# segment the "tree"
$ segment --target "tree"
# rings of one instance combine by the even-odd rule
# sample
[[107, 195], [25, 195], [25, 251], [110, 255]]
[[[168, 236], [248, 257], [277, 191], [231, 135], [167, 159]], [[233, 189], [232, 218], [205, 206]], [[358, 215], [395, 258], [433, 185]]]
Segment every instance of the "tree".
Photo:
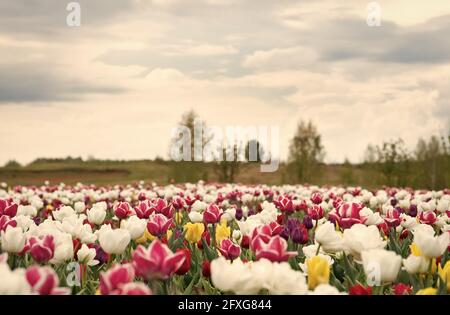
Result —
[[321, 142], [321, 137], [316, 128], [311, 121], [307, 123], [300, 121], [295, 134], [291, 142], [289, 149], [289, 158], [288, 160], [289, 166], [298, 181], [302, 182], [311, 180], [313, 176], [317, 174], [318, 166], [324, 157], [324, 149]]
[[223, 150], [223, 161], [218, 161], [214, 166], [214, 171], [218, 177], [220, 182], [228, 182], [226, 183], [234, 182], [235, 178], [238, 174], [240, 170], [242, 162], [238, 162], [238, 146], [234, 145], [232, 149], [233, 151], [233, 158], [231, 161], [227, 161], [226, 158], [227, 151], [225, 147]]
[[384, 175], [386, 183], [391, 186], [401, 185], [406, 185], [408, 181], [409, 172], [410, 166], [410, 157], [408, 152], [402, 139], [395, 140], [386, 142], [383, 142], [382, 146], [377, 146], [377, 153], [378, 157], [377, 162], [381, 172]]

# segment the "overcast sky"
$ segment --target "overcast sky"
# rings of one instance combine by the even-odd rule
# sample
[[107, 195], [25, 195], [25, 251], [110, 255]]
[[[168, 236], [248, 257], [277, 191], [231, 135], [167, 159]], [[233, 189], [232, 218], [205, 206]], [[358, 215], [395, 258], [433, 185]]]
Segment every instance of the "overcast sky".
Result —
[[171, 129], [177, 124], [183, 112], [192, 108], [210, 125], [279, 125], [281, 129], [281, 153], [286, 156], [289, 141], [299, 119], [313, 120], [322, 136], [328, 162], [341, 162], [346, 157], [355, 162], [360, 161], [366, 145], [400, 137], [412, 148], [419, 138], [446, 132], [450, 129], [450, 1], [381, 0], [381, 27], [369, 27], [366, 22], [368, 1], [357, 0], [343, 1], [313, 0], [80, 0], [82, 26], [74, 28], [66, 26], [66, 0], [1, 0], [0, 5], [0, 165], [13, 158], [25, 164], [37, 157], [94, 156], [98, 158], [134, 159], [167, 156]]

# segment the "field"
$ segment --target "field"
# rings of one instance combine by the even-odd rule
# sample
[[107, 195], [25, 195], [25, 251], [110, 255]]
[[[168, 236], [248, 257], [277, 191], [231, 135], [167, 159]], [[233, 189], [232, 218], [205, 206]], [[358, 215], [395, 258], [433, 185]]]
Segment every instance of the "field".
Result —
[[[242, 294], [345, 295], [434, 295], [450, 293], [450, 190], [431, 191], [393, 188], [370, 190], [351, 187], [286, 185], [194, 184], [160, 185], [140, 182], [132, 185], [96, 186], [79, 184], [69, 185], [9, 186], [3, 183], [0, 189], [0, 222], [1, 238], [0, 271], [3, 280], [0, 284], [0, 294], [151, 295], [195, 294], [202, 295]], [[113, 178], [101, 178], [106, 181], [114, 181], [125, 173], [108, 172]]]

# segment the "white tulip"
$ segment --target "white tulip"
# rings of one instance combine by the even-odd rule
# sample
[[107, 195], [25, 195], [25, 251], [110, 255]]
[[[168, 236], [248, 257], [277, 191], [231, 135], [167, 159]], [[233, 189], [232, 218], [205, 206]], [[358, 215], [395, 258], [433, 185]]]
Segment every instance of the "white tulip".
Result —
[[140, 219], [136, 216], [132, 216], [127, 220], [122, 220], [121, 223], [121, 229], [125, 229], [125, 230], [129, 231], [131, 239], [134, 240], [138, 239], [142, 237], [146, 229], [147, 225], [147, 221], [144, 219]]
[[8, 226], [5, 231], [1, 231], [1, 246], [3, 251], [10, 253], [18, 253], [22, 252], [26, 242], [26, 237], [21, 228], [19, 227], [14, 227]]
[[131, 238], [129, 231], [121, 229], [117, 229], [113, 230], [108, 224], [109, 228], [107, 228], [102, 231], [100, 231], [98, 239], [101, 246], [104, 251], [110, 254], [122, 254], [130, 242]]
[[49, 261], [53, 264], [59, 264], [69, 260], [73, 259], [74, 255], [74, 251], [72, 238], [71, 234], [59, 232], [55, 237], [55, 234], [53, 234], [55, 238], [55, 247], [54, 255], [51, 261]]
[[11, 271], [8, 265], [4, 263], [0, 263], [0, 272], [1, 276], [0, 287], [0, 295], [31, 295], [31, 288], [25, 276], [25, 269], [16, 269], [13, 271]]
[[88, 221], [93, 224], [100, 225], [102, 224], [105, 219], [106, 215], [106, 209], [105, 209], [101, 206], [96, 206], [94, 205], [91, 209], [87, 211]]
[[416, 231], [414, 234], [414, 242], [419, 248], [423, 256], [429, 258], [435, 258], [439, 257], [446, 251], [450, 241], [450, 233], [444, 233], [437, 237], [429, 233], [421, 231]]
[[89, 266], [94, 266], [98, 264], [100, 262], [97, 260], [95, 260], [96, 255], [96, 251], [94, 248], [90, 248], [86, 245], [84, 243], [78, 251], [77, 254], [78, 261]]
[[308, 295], [319, 295], [323, 296], [336, 295], [346, 295], [346, 293], [342, 293], [336, 288], [328, 284], [320, 284], [313, 290], [315, 291], [310, 291], [309, 290]]
[[403, 265], [406, 271], [410, 274], [425, 273], [429, 271], [430, 260], [422, 256], [416, 256], [411, 254], [405, 259], [403, 259]]
[[395, 252], [383, 249], [373, 249], [371, 250], [363, 251], [361, 254], [362, 262], [366, 276], [370, 279], [377, 281], [386, 282], [392, 282], [396, 280], [402, 264], [402, 257], [396, 254]]
[[315, 233], [315, 239], [321, 246], [324, 251], [330, 253], [335, 253], [344, 250], [344, 244], [341, 236], [339, 236], [335, 229], [335, 226], [330, 222], [326, 222], [318, 227]]
[[436, 208], [439, 212], [443, 213], [447, 211], [450, 211], [450, 199], [446, 198], [448, 199], [441, 199], [438, 203]]
[[360, 209], [359, 215], [365, 219], [364, 224], [369, 226], [370, 225], [376, 225], [380, 224], [384, 221], [378, 212], [375, 212], [375, 213], [370, 209], [366, 207], [364, 207], [361, 211]]
[[194, 223], [199, 223], [203, 222], [203, 215], [200, 213], [195, 211], [191, 211], [188, 215], [191, 222]]
[[77, 213], [83, 213], [86, 208], [86, 206], [84, 202], [79, 201], [74, 204], [74, 208]]
[[25, 205], [27, 206], [21, 205], [19, 205], [18, 208], [16, 216], [17, 215], [22, 215], [26, 216], [35, 217], [37, 214], [37, 210], [34, 206], [30, 205]]
[[209, 206], [206, 203], [199, 200], [195, 201], [191, 208], [191, 212], [202, 212]]
[[70, 217], [76, 214], [74, 209], [72, 207], [68, 206], [64, 206], [59, 209], [54, 211], [52, 211], [52, 214], [55, 219], [55, 220], [62, 222], [64, 218]]
[[356, 261], [359, 262], [361, 257], [360, 256], [361, 252], [372, 249], [383, 249], [386, 245], [386, 241], [383, 240], [377, 227], [375, 226], [367, 226], [360, 224], [354, 224], [350, 229], [346, 229], [343, 234], [344, 234], [343, 239], [346, 250], [349, 254], [353, 255]]

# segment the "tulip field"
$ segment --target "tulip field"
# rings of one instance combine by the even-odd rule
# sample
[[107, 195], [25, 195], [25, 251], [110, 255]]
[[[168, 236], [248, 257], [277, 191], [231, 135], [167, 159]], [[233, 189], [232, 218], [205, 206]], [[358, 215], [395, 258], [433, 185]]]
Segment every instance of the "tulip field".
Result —
[[218, 295], [222, 294], [325, 295], [438, 295], [450, 293], [450, 190], [433, 191], [391, 188], [372, 190], [356, 187], [278, 186], [198, 183], [162, 186], [141, 182], [131, 185], [99, 186], [79, 184], [75, 185], [9, 186], [4, 183], [0, 189], [0, 227], [1, 233], [0, 278], [0, 294], [75, 295]]

